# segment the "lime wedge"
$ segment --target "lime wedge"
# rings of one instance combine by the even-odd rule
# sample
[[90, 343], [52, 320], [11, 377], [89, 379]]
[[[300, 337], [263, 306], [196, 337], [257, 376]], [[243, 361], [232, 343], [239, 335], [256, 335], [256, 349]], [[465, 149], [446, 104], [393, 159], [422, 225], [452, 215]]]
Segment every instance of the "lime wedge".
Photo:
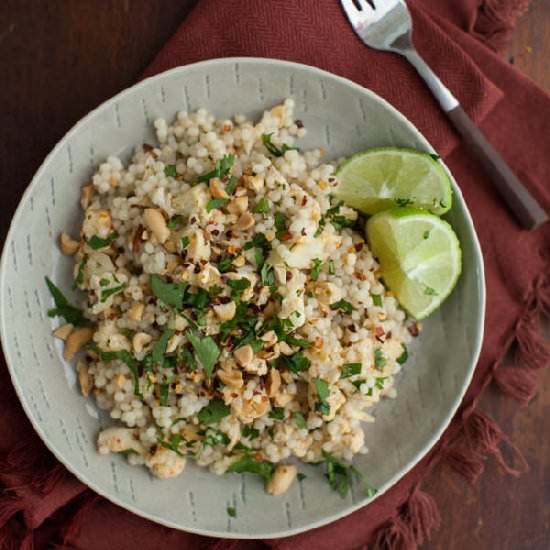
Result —
[[409, 208], [395, 208], [377, 214], [371, 217], [366, 224], [366, 232], [374, 254], [379, 260], [382, 278], [408, 313], [417, 319], [423, 319], [439, 307], [450, 294], [455, 286], [461, 271], [461, 250], [459, 240], [449, 224], [438, 217], [421, 210]]
[[394, 147], [383, 147], [356, 154], [343, 163], [336, 173], [338, 183], [333, 192], [334, 196], [344, 201], [347, 205], [367, 214], [373, 214], [397, 206], [403, 207], [407, 206], [428, 210], [440, 216], [451, 208], [452, 194], [450, 179], [444, 167], [437, 159], [438, 157], [411, 149]]

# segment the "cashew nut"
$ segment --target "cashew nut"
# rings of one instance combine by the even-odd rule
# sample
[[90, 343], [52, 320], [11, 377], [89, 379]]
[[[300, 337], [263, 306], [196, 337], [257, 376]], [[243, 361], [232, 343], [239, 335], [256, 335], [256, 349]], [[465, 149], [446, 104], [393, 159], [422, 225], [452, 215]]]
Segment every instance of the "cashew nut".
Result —
[[77, 370], [80, 388], [82, 395], [86, 397], [89, 395], [90, 389], [90, 377], [88, 372], [88, 368], [86, 363], [82, 361], [77, 361], [76, 370]]
[[156, 238], [159, 243], [163, 244], [168, 238], [170, 234], [170, 230], [167, 228], [166, 221], [161, 211], [157, 209], [148, 208], [143, 211], [144, 222]]
[[281, 464], [277, 465], [271, 478], [266, 483], [266, 492], [271, 495], [276, 496], [283, 494], [287, 491], [297, 475], [297, 470], [296, 466], [289, 464]]
[[74, 328], [73, 324], [69, 323], [65, 323], [67, 324], [62, 325], [56, 329], [53, 333], [53, 336], [65, 341]]
[[232, 214], [238, 214], [242, 213], [246, 211], [248, 207], [248, 196], [239, 196], [241, 197], [236, 197], [231, 200], [227, 207], [228, 212]]
[[251, 346], [247, 344], [247, 345], [243, 346], [239, 348], [233, 352], [234, 357], [238, 362], [241, 366], [245, 366], [249, 364], [253, 361], [254, 356], [254, 352]]
[[132, 344], [134, 351], [138, 353], [142, 351], [152, 340], [151, 335], [143, 332], [138, 332], [133, 336], [132, 340]]
[[211, 195], [215, 198], [226, 198], [228, 197], [227, 193], [218, 178], [212, 178], [209, 182], [209, 188]]
[[79, 242], [74, 240], [66, 233], [62, 232], [60, 236], [60, 247], [64, 255], [73, 255], [78, 251], [79, 247]]
[[254, 226], [255, 220], [253, 216], [248, 212], [243, 212], [235, 224], [235, 229], [239, 231], [243, 231], [249, 229]]
[[139, 321], [141, 320], [143, 315], [144, 309], [145, 307], [143, 303], [135, 303], [128, 311], [127, 318], [130, 320]]
[[213, 306], [214, 311], [219, 319], [223, 321], [231, 320], [235, 316], [236, 310], [236, 306], [235, 302], [231, 301], [225, 304], [220, 304]]
[[87, 342], [91, 340], [93, 333], [92, 329], [87, 327], [83, 327], [75, 330], [71, 332], [67, 338], [64, 350], [64, 360], [70, 361], [74, 356]]
[[88, 184], [90, 185], [83, 186], [81, 190], [80, 199], [80, 204], [82, 209], [85, 210], [88, 208], [94, 193], [94, 189], [92, 184]]
[[277, 393], [281, 385], [281, 379], [280, 372], [275, 368], [271, 368], [268, 373], [267, 377], [266, 386], [267, 395], [270, 397], [274, 397]]
[[243, 385], [243, 381], [242, 372], [233, 369], [229, 370], [225, 370], [219, 369], [217, 372], [218, 377], [223, 384], [235, 388], [241, 388]]

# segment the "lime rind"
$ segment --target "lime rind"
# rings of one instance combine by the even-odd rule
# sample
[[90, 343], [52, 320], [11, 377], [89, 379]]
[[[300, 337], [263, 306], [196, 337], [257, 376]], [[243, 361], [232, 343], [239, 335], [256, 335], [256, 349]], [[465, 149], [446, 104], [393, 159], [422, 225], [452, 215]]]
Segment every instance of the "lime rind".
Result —
[[383, 279], [389, 289], [393, 291], [402, 306], [409, 314], [417, 319], [424, 319], [439, 307], [453, 291], [461, 273], [462, 261], [462, 254], [459, 240], [449, 223], [436, 216], [421, 210], [409, 208], [394, 208], [372, 216], [367, 222], [366, 231], [374, 254], [379, 260]]
[[452, 187], [450, 178], [445, 168], [434, 155], [403, 147], [379, 147], [355, 154], [344, 162], [338, 169], [336, 173], [339, 183], [332, 193], [338, 198], [344, 200], [347, 205], [367, 214], [374, 214], [398, 206], [424, 209], [440, 216], [452, 207]]

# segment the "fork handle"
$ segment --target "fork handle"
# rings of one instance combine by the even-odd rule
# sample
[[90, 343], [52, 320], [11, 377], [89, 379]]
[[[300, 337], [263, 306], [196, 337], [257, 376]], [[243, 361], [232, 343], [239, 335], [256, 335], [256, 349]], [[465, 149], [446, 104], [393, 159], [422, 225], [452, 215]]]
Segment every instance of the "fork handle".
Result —
[[498, 191], [521, 226], [526, 229], [534, 229], [549, 219], [547, 214], [516, 176], [504, 160], [488, 141], [480, 130], [464, 110], [458, 101], [429, 66], [413, 48], [406, 52], [406, 57], [415, 67], [439, 102], [457, 131], [474, 152], [486, 172], [491, 178]]

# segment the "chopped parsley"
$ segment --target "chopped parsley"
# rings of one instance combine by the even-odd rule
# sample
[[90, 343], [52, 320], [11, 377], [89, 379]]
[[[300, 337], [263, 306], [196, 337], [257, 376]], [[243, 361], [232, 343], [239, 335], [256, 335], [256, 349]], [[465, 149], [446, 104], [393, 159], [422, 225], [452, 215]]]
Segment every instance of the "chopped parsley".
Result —
[[230, 438], [224, 432], [217, 430], [211, 429], [207, 429], [205, 437], [202, 442], [203, 447], [221, 445], [226, 445], [230, 442]]
[[266, 257], [271, 249], [271, 245], [263, 233], [258, 233], [254, 235], [252, 240], [245, 243], [244, 249], [247, 250], [254, 248], [255, 258], [257, 269], [260, 270], [263, 266]]
[[330, 309], [333, 310], [340, 310], [346, 313], [346, 314], [351, 315], [352, 312], [354, 308], [353, 307], [351, 303], [343, 299], [340, 300], [330, 305]]
[[209, 379], [211, 377], [214, 367], [217, 362], [221, 352], [220, 349], [212, 337], [208, 336], [204, 337], [200, 336], [192, 330], [188, 330], [186, 334], [189, 341], [194, 349], [197, 360], [202, 366]]
[[285, 236], [287, 232], [287, 222], [286, 218], [282, 212], [276, 212], [274, 216], [274, 222], [276, 230], [276, 235], [277, 239], [281, 240]]
[[343, 365], [341, 372], [341, 378], [348, 378], [355, 375], [360, 374], [362, 369], [362, 363], [347, 363]]
[[232, 289], [231, 297], [236, 300], [240, 300], [242, 292], [251, 286], [251, 283], [249, 279], [245, 277], [242, 278], [230, 280], [227, 282], [228, 286]]
[[170, 338], [175, 334], [175, 330], [171, 329], [166, 329], [160, 338], [156, 343], [153, 348], [152, 355], [152, 360], [154, 364], [160, 365], [164, 365], [164, 361], [166, 350], [167, 344]]
[[297, 352], [290, 356], [280, 356], [278, 365], [286, 366], [292, 373], [297, 374], [306, 371], [310, 367], [311, 361], [301, 352]]
[[355, 225], [355, 221], [340, 214], [339, 213], [340, 207], [344, 204], [343, 201], [339, 201], [335, 206], [328, 209], [324, 216], [320, 219], [318, 228], [315, 234], [316, 237], [321, 234], [327, 222], [327, 221], [331, 223], [336, 231], [339, 233], [345, 228], [350, 228]]
[[260, 430], [256, 429], [249, 425], [244, 425], [241, 431], [241, 433], [242, 437], [247, 438], [252, 440], [260, 436]]
[[188, 284], [184, 282], [178, 283], [171, 283], [164, 281], [157, 273], [150, 276], [150, 286], [155, 296], [165, 304], [172, 307], [181, 308]]
[[268, 199], [264, 197], [262, 197], [254, 208], [253, 211], [255, 213], [267, 213], [270, 211], [270, 207]]
[[193, 354], [189, 348], [182, 346], [179, 350], [177, 358], [177, 362], [186, 365], [187, 370], [191, 372], [197, 370], [198, 366]]
[[125, 283], [120, 285], [107, 289], [102, 290], [100, 296], [100, 302], [103, 303], [111, 296], [117, 293], [122, 291], [125, 287]]
[[262, 476], [267, 481], [271, 479], [275, 467], [273, 463], [266, 461], [258, 461], [247, 451], [245, 451], [241, 458], [234, 462], [228, 467], [227, 472], [232, 473], [243, 473], [247, 472]]
[[309, 340], [298, 338], [293, 337], [295, 336], [288, 335], [285, 337], [285, 341], [290, 345], [301, 347], [301, 348], [306, 349], [310, 348], [312, 346], [312, 342], [308, 341]]
[[225, 186], [225, 191], [228, 195], [232, 195], [234, 192], [238, 181], [236, 177], [234, 176], [230, 176], [229, 180]]
[[165, 165], [164, 170], [164, 172], [165, 176], [170, 177], [175, 177], [177, 174], [176, 164], [171, 164], [169, 165]]
[[327, 382], [319, 378], [314, 378], [313, 380], [318, 396], [318, 402], [316, 406], [316, 410], [320, 412], [324, 415], [330, 414], [330, 406], [327, 400], [330, 394], [329, 386]]
[[210, 200], [209, 200], [206, 206], [207, 213], [208, 212], [210, 212], [215, 209], [218, 209], [224, 206], [229, 202], [229, 198], [215, 198]]
[[76, 326], [86, 326], [90, 324], [89, 320], [85, 318], [82, 310], [70, 304], [67, 299], [56, 285], [46, 276], [45, 280], [49, 290], [54, 300], [55, 308], [49, 309], [47, 313], [49, 317], [61, 316], [65, 319], [67, 323], [70, 323]]
[[283, 156], [287, 151], [292, 150], [300, 150], [296, 147], [294, 147], [284, 144], [280, 147], [279, 147], [272, 143], [272, 138], [273, 132], [268, 134], [262, 134], [262, 142], [268, 151], [268, 152], [277, 157]]
[[275, 278], [274, 271], [272, 266], [266, 263], [264, 263], [260, 270], [260, 274], [262, 285], [272, 287], [275, 285]]
[[235, 518], [237, 514], [236, 509], [236, 508], [232, 506], [228, 506], [227, 509], [227, 513], [230, 517]]
[[164, 383], [159, 386], [159, 398], [160, 406], [167, 406], [168, 402], [168, 397], [169, 393], [170, 383]]
[[230, 271], [233, 266], [231, 257], [227, 256], [225, 256], [219, 261], [218, 265], [218, 269], [220, 273], [225, 273], [229, 271]]
[[85, 255], [79, 265], [77, 274], [73, 282], [73, 284], [72, 288], [75, 289], [79, 287], [84, 281], [84, 270], [86, 266], [87, 258]]
[[428, 296], [437, 296], [438, 294], [436, 290], [431, 287], [427, 286], [424, 289], [424, 294]]
[[139, 371], [138, 364], [134, 357], [129, 352], [124, 350], [120, 351], [102, 351], [96, 344], [91, 344], [87, 348], [97, 353], [101, 361], [109, 361], [118, 360], [126, 364], [132, 373], [134, 380], [134, 395], [141, 396], [139, 385]]
[[104, 239], [100, 238], [95, 235], [90, 238], [87, 243], [92, 249], [97, 250], [108, 246], [119, 236], [116, 231], [111, 233], [108, 237]]
[[166, 223], [167, 228], [171, 230], [174, 230], [183, 223], [183, 216], [181, 215], [173, 215]]
[[307, 424], [303, 414], [301, 412], [297, 411], [293, 413], [293, 417], [299, 429], [307, 429]]
[[374, 362], [375, 366], [378, 370], [382, 370], [384, 367], [386, 363], [386, 361], [383, 350], [379, 348], [377, 348], [374, 352]]
[[216, 161], [215, 167], [212, 171], [205, 174], [197, 177], [196, 182], [207, 182], [213, 178], [222, 178], [227, 175], [234, 162], [235, 158], [234, 155], [226, 155], [220, 160]]
[[184, 442], [184, 438], [179, 434], [173, 434], [169, 441], [159, 440], [158, 442], [161, 446], [176, 453], [181, 456], [186, 456], [178, 450], [182, 442]]
[[300, 472], [298, 472], [297, 475], [297, 480], [300, 482], [306, 479], [307, 477], [306, 475]]
[[182, 236], [180, 240], [180, 242], [182, 250], [186, 248], [189, 244], [190, 240], [188, 236]]
[[330, 275], [334, 275], [335, 273], [335, 264], [333, 260], [329, 260], [328, 267], [328, 272]]
[[379, 294], [372, 294], [372, 296], [373, 304], [378, 307], [383, 307], [383, 296]]
[[222, 400], [218, 398], [213, 398], [207, 406], [200, 410], [197, 416], [200, 423], [206, 424], [208, 425], [218, 423], [222, 419], [230, 414], [230, 407], [226, 405]]
[[430, 230], [425, 230], [427, 231], [424, 231], [423, 235], [423, 239], [425, 239], [425, 240], [429, 238], [430, 234]]
[[269, 415], [268, 413], [269, 418], [279, 421], [280, 421], [284, 420], [285, 416], [285, 409], [282, 407], [273, 407], [269, 413]]
[[402, 344], [402, 350], [403, 350], [401, 354], [396, 360], [397, 363], [400, 364], [404, 364], [408, 359], [408, 350], [405, 344]]
[[342, 498], [347, 495], [354, 476], [362, 482], [363, 491], [366, 496], [371, 497], [375, 495], [377, 490], [372, 487], [365, 482], [361, 473], [352, 465], [347, 465], [341, 462], [327, 452], [323, 451], [323, 456], [326, 467], [326, 472], [325, 476], [327, 479], [331, 488], [339, 493]]
[[317, 281], [319, 277], [322, 267], [322, 260], [321, 260], [317, 258], [312, 260], [312, 265], [310, 269], [310, 276], [313, 281]]

